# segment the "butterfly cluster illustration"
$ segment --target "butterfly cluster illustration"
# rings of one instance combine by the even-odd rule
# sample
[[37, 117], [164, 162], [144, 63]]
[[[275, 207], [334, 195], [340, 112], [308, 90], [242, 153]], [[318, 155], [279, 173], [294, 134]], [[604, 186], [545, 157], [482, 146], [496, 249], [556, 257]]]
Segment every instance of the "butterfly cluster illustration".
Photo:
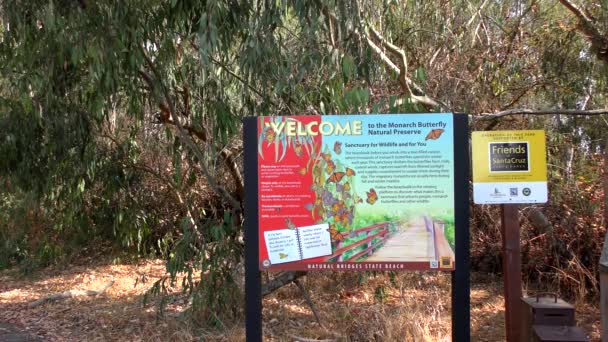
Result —
[[[352, 228], [354, 218], [356, 214], [356, 205], [363, 203], [363, 198], [354, 190], [354, 177], [358, 174], [354, 169], [342, 163], [339, 158], [342, 153], [342, 142], [336, 140], [331, 151], [326, 145], [324, 150], [313, 153], [311, 166], [312, 172], [313, 184], [311, 188], [315, 195], [313, 203], [306, 204], [305, 208], [310, 211], [317, 223], [325, 222], [329, 223], [329, 230], [332, 242], [343, 242]], [[378, 199], [378, 195], [372, 187], [367, 194], [366, 204], [373, 205]], [[307, 168], [303, 168], [295, 171], [302, 175], [307, 175]]]

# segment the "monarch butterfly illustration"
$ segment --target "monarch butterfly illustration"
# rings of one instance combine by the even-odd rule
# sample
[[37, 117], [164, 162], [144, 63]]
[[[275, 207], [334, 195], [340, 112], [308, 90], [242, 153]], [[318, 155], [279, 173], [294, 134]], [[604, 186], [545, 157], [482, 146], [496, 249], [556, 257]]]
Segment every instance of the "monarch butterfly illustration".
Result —
[[367, 198], [366, 202], [372, 205], [377, 201], [378, 197], [378, 196], [376, 192], [372, 187], [369, 192], [365, 192], [367, 193]]
[[323, 159], [327, 162], [330, 162], [331, 160], [331, 154], [329, 153], [325, 153], [327, 154], [322, 154]]
[[341, 154], [341, 149], [342, 143], [338, 141], [337, 140], [334, 144], [334, 152], [337, 154]]
[[326, 171], [327, 174], [329, 174], [333, 172], [335, 168], [335, 164], [331, 160], [327, 162]]
[[303, 154], [303, 149], [302, 144], [298, 141], [297, 140], [294, 147], [294, 151], [298, 157], [301, 157]]
[[342, 215], [341, 220], [341, 224], [344, 226], [348, 226], [350, 224], [350, 220], [348, 214], [347, 215], [346, 213]]
[[351, 189], [350, 183], [349, 182], [345, 182], [343, 186], [343, 190], [346, 191], [350, 191]]
[[279, 252], [279, 257], [280, 259], [284, 259], [288, 257], [288, 254]]
[[438, 140], [444, 131], [443, 129], [432, 129], [427, 135], [425, 139], [425, 141], [430, 139], [432, 140]]
[[322, 171], [321, 166], [317, 165], [316, 164], [313, 168], [313, 176], [316, 178], [320, 178], [322, 174]]
[[355, 176], [356, 174], [354, 170], [350, 168], [347, 167], [346, 170], [346, 175], [349, 176]]
[[331, 182], [337, 183], [341, 181], [341, 180], [345, 175], [345, 173], [343, 172], [334, 172], [327, 180], [328, 183]]
[[341, 242], [344, 241], [344, 237], [342, 233], [339, 232], [336, 228], [334, 224], [331, 224], [329, 230], [332, 242], [333, 241], [337, 241]]
[[265, 134], [265, 138], [270, 145], [275, 138], [275, 131], [270, 127], [266, 129]]
[[340, 206], [337, 202], [336, 204], [333, 204], [331, 209], [332, 211], [332, 212], [336, 213], [340, 210]]

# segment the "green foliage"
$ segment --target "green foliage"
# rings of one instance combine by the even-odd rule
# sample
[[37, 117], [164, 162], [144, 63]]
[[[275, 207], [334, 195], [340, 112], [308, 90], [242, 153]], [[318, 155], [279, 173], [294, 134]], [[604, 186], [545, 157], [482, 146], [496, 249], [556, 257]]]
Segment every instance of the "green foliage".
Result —
[[[150, 294], [163, 294], [163, 287], [183, 276], [182, 286], [191, 296], [193, 317], [214, 325], [221, 319], [216, 312], [237, 314], [240, 303], [233, 273], [242, 257], [242, 186], [238, 158], [240, 119], [245, 116], [300, 111], [312, 104], [331, 103], [331, 111], [365, 111], [370, 95], [358, 80], [364, 67], [358, 59], [346, 52], [327, 52], [322, 38], [323, 18], [319, 17], [320, 5], [304, 1], [255, 2], [243, 1], [161, 2], [137, 1], [125, 3], [106, 1], [62, 3], [40, 0], [26, 2], [13, 0], [2, 2], [2, 28], [0, 40], [0, 133], [7, 138], [0, 141], [0, 176], [9, 178], [16, 188], [0, 192], [4, 196], [32, 196], [44, 225], [38, 240], [32, 239], [34, 224], [21, 225], [2, 247], [3, 265], [34, 260], [52, 262], [62, 255], [70, 255], [93, 241], [103, 240], [145, 256], [152, 252], [166, 257], [170, 277], [155, 285]], [[7, 234], [20, 218], [11, 215], [2, 234]], [[343, 71], [328, 76], [343, 59]], [[11, 209], [22, 205], [11, 202]], [[184, 126], [185, 136], [177, 127]]]

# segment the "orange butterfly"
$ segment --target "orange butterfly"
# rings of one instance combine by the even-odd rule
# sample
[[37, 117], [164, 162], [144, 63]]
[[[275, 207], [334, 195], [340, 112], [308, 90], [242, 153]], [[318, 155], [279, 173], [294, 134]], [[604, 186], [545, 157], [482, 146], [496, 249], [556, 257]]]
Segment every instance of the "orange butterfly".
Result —
[[332, 209], [331, 209], [334, 213], [339, 211], [340, 208], [338, 204], [334, 204], [332, 207]]
[[333, 161], [328, 161], [327, 164], [326, 169], [326, 173], [329, 174], [333, 172], [335, 168], [335, 163], [334, 165]]
[[322, 154], [323, 158], [326, 162], [330, 162], [331, 160], [331, 154], [329, 153], [325, 154]]
[[354, 170], [350, 168], [347, 167], [346, 170], [346, 175], [349, 176], [355, 176], [356, 174]]
[[341, 180], [345, 175], [345, 173], [343, 172], [334, 172], [327, 180], [327, 182], [332, 182], [337, 183], [341, 181]]
[[334, 145], [334, 152], [337, 154], [341, 154], [341, 147], [342, 143], [338, 141], [336, 141]]
[[275, 138], [275, 132], [270, 126], [265, 132], [265, 138], [270, 145]]
[[425, 139], [425, 141], [430, 139], [432, 140], [438, 140], [444, 131], [443, 129], [432, 129], [427, 135]]
[[378, 197], [378, 196], [376, 192], [372, 187], [369, 192], [365, 192], [367, 193], [367, 198], [366, 202], [372, 205], [377, 201]]
[[343, 190], [346, 191], [350, 191], [351, 189], [349, 182], [345, 182], [347, 183], [344, 183]]
[[322, 174], [322, 170], [320, 165], [315, 165], [313, 168], [313, 176], [316, 178], [320, 178]]
[[300, 142], [296, 142], [295, 145], [294, 150], [297, 156], [300, 157], [303, 155], [303, 151], [302, 144]]
[[341, 242], [344, 241], [344, 237], [342, 233], [339, 232], [336, 228], [334, 224], [331, 224], [329, 230], [332, 242], [333, 241], [337, 241]]
[[347, 214], [343, 214], [341, 218], [341, 224], [344, 226], [348, 226], [349, 224], [349, 219]]

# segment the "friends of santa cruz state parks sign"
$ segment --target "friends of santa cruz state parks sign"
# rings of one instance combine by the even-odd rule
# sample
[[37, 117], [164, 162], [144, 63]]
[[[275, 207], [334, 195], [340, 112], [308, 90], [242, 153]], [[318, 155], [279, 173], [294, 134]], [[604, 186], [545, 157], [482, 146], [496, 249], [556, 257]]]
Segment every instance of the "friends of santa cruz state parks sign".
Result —
[[291, 116], [259, 117], [257, 125], [257, 151], [259, 268], [263, 270], [311, 270], [318, 269], [341, 270], [454, 270], [455, 265], [454, 130], [454, 116], [449, 114], [369, 115]]
[[545, 203], [548, 198], [545, 135], [543, 130], [524, 130], [522, 131], [486, 131], [472, 132], [473, 183], [474, 189], [474, 202], [478, 204]]

